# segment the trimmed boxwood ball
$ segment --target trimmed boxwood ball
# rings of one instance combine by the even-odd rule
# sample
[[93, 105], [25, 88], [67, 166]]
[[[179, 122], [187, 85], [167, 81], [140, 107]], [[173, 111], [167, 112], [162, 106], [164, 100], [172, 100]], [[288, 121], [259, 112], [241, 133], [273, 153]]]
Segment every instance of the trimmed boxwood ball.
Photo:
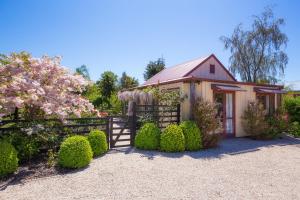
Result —
[[160, 136], [160, 129], [153, 123], [145, 123], [140, 129], [137, 134], [135, 138], [135, 147], [139, 149], [152, 150], [158, 149], [159, 148]]
[[10, 174], [16, 171], [18, 167], [18, 161], [17, 152], [15, 148], [9, 143], [4, 141], [0, 141], [0, 177]]
[[181, 122], [180, 127], [182, 129], [185, 139], [185, 150], [192, 151], [198, 150], [202, 148], [201, 134], [200, 130], [195, 122], [191, 121], [183, 121], [185, 122]]
[[94, 157], [97, 156], [98, 156], [104, 153], [108, 150], [108, 146], [106, 138], [106, 134], [102, 131], [98, 130], [92, 130], [87, 137], [92, 149]]
[[168, 125], [163, 131], [161, 135], [160, 142], [160, 148], [162, 151], [171, 152], [180, 152], [185, 150], [185, 140], [184, 135], [182, 130], [179, 126], [175, 124], [170, 124], [172, 125]]
[[92, 148], [91, 147], [89, 142], [86, 137], [82, 136], [73, 136], [68, 138], [63, 141], [60, 147], [58, 158], [58, 162], [60, 166], [67, 168], [81, 168], [87, 166], [90, 162], [93, 156]]

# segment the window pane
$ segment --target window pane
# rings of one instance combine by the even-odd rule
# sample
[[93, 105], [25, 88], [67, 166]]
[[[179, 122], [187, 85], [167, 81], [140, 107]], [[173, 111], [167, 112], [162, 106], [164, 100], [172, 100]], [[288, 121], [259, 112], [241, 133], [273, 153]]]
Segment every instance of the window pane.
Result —
[[210, 65], [210, 73], [215, 73], [215, 65]]
[[233, 114], [232, 116], [233, 113], [232, 102], [232, 96], [234, 96], [230, 93], [227, 93], [226, 96], [226, 117], [228, 118], [232, 118]]

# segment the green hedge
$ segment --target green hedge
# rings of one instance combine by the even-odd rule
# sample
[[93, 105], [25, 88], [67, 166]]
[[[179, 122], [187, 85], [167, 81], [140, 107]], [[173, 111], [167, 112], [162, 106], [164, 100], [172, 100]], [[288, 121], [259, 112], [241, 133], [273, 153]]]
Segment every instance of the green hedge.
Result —
[[98, 156], [104, 153], [108, 150], [108, 146], [106, 138], [106, 134], [102, 131], [98, 130], [92, 130], [87, 137], [92, 149], [94, 157], [97, 156]]
[[138, 132], [135, 138], [135, 147], [140, 148], [138, 149], [154, 150], [159, 148], [160, 136], [160, 129], [153, 123], [145, 123]]
[[182, 130], [178, 125], [172, 124], [170, 125], [168, 125], [164, 130], [161, 135], [160, 142], [160, 148], [162, 151], [171, 152], [180, 152], [185, 150], [185, 140], [184, 135]]
[[82, 136], [73, 136], [68, 138], [61, 144], [58, 156], [58, 162], [60, 166], [68, 168], [81, 168], [87, 166], [90, 162], [93, 156], [93, 154], [92, 149], [89, 142], [86, 137]]
[[183, 121], [185, 122], [181, 122], [180, 127], [182, 130], [184, 135], [185, 141], [185, 150], [192, 151], [198, 150], [202, 148], [201, 132], [196, 123], [192, 121]]
[[17, 152], [15, 148], [9, 143], [4, 141], [0, 141], [0, 177], [1, 177], [14, 172], [17, 170], [18, 166], [18, 161]]
[[24, 162], [26, 162], [30, 160], [37, 155], [38, 155], [40, 146], [40, 144], [36, 137], [32, 136], [27, 136], [26, 134], [20, 133], [14, 133], [5, 138], [5, 140], [12, 144], [14, 146], [18, 153], [18, 158], [21, 163]]
[[289, 133], [296, 137], [300, 137], [300, 123], [298, 122], [293, 122], [290, 124]]
[[285, 97], [284, 102], [284, 106], [289, 116], [290, 121], [292, 122], [296, 121], [300, 123], [300, 97], [292, 98], [294, 97]]

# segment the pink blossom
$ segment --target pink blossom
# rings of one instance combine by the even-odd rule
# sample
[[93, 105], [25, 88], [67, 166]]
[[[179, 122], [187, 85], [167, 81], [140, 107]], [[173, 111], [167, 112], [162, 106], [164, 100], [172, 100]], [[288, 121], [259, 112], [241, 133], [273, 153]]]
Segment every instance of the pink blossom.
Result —
[[13, 101], [15, 105], [15, 107], [20, 108], [21, 108], [24, 102], [20, 97], [16, 97]]
[[53, 115], [63, 119], [71, 114], [75, 114], [76, 116], [80, 116], [82, 112], [96, 112], [92, 104], [87, 100], [83, 98], [80, 94], [90, 84], [82, 76], [69, 74], [69, 71], [63, 68], [60, 63], [60, 57], [56, 57], [52, 58], [44, 55], [42, 58], [34, 58], [30, 57], [26, 62], [20, 58], [13, 56], [9, 57], [9, 64], [3, 65], [5, 64], [0, 65], [0, 92], [0, 117], [12, 113], [16, 107], [21, 108], [25, 106], [31, 108], [32, 106], [40, 108], [45, 114], [47, 116]]

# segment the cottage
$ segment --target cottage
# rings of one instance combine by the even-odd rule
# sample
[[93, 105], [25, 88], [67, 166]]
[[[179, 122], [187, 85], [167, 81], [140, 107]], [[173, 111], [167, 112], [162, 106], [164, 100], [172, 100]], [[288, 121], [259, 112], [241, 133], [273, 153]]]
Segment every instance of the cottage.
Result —
[[257, 100], [263, 104], [267, 112], [271, 113], [282, 103], [283, 86], [277, 85], [257, 84], [245, 82], [238, 82], [235, 78], [224, 66], [213, 53], [210, 56], [189, 61], [163, 70], [145, 82], [141, 87], [153, 86], [157, 86], [161, 89], [178, 90], [187, 97], [181, 104], [181, 120], [186, 120], [191, 118], [192, 114], [191, 110], [195, 100], [199, 97], [209, 101], [215, 101], [218, 106], [218, 114], [223, 124], [224, 135], [239, 137], [246, 136], [246, 134], [243, 130], [241, 122], [241, 117], [249, 102]]

